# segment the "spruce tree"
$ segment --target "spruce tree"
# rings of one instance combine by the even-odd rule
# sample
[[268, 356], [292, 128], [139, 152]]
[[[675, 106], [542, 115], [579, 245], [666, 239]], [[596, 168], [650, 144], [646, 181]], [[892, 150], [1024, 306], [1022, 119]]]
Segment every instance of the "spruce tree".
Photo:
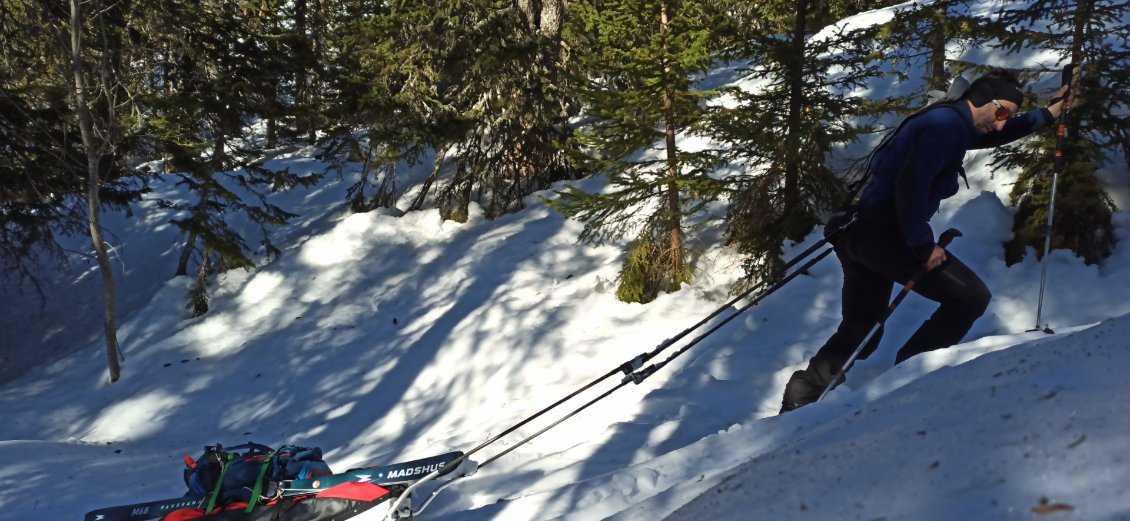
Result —
[[561, 37], [564, 0], [544, 0], [537, 2], [499, 2], [491, 0], [428, 2], [414, 0], [391, 4], [363, 18], [352, 44], [359, 69], [353, 84], [364, 86], [360, 109], [370, 130], [359, 154], [370, 167], [351, 194], [355, 209], [388, 204], [397, 197], [388, 193], [399, 162], [413, 162], [430, 149], [435, 155], [433, 174], [418, 188], [416, 196], [407, 209], [438, 207], [446, 218], [464, 220], [470, 202], [480, 203], [489, 219], [522, 207], [523, 197], [575, 172], [566, 155], [569, 119], [576, 110], [569, 90], [564, 84], [567, 58]]
[[[391, 207], [402, 193], [397, 180], [400, 163], [414, 165], [432, 150], [435, 154], [435, 173], [425, 182], [416, 201], [409, 209], [424, 208], [425, 193], [430, 191], [451, 145], [467, 129], [458, 124], [457, 111], [442, 97], [445, 86], [454, 86], [443, 70], [446, 57], [461, 31], [458, 17], [439, 5], [416, 2], [405, 2], [394, 5], [382, 5], [370, 12], [358, 13], [351, 30], [342, 35], [343, 58], [352, 71], [341, 75], [340, 99], [335, 100], [335, 109], [346, 122], [353, 123], [335, 131], [333, 148], [348, 147], [351, 160], [363, 163], [361, 177], [347, 194], [353, 211], [365, 211], [378, 207]], [[353, 125], [364, 129], [363, 136], [358, 137]]]
[[[4, 260], [0, 275], [14, 275], [38, 288], [37, 271], [65, 266], [66, 258], [56, 239], [60, 235], [87, 234], [87, 161], [77, 123], [70, 41], [70, 13], [66, 2], [47, 5], [29, 1], [6, 2], [0, 12], [0, 132], [0, 256]], [[97, 149], [100, 182], [98, 196], [103, 207], [118, 211], [139, 198], [143, 189], [125, 163], [133, 145], [126, 127], [129, 111], [120, 108], [126, 101], [121, 92], [123, 60], [119, 51], [123, 36], [114, 32], [110, 20], [120, 16], [121, 2], [96, 11], [99, 17], [83, 27], [83, 39], [87, 42], [91, 98], [91, 116], [104, 146]]]
[[61, 263], [64, 259], [63, 252], [55, 246], [55, 232], [81, 233], [84, 227], [78, 195], [84, 193], [84, 162], [81, 140], [74, 125], [71, 107], [67, 100], [69, 65], [66, 50], [61, 44], [69, 40], [59, 29], [68, 15], [61, 3], [56, 10], [38, 8], [37, 4], [29, 2], [8, 2], [0, 12], [0, 118], [0, 253], [4, 262], [3, 275], [14, 275], [37, 286], [39, 281], [34, 277], [40, 261], [48, 258]]
[[860, 29], [821, 25], [825, 19], [817, 2], [795, 0], [758, 3], [764, 22], [760, 30], [732, 40], [726, 56], [750, 63], [749, 78], [760, 82], [758, 89], [731, 91], [738, 104], [712, 118], [711, 125], [733, 151], [731, 161], [745, 167], [743, 173], [729, 177], [726, 241], [745, 256], [746, 278], [740, 286], [774, 276], [782, 264], [781, 255], [786, 241], [800, 241], [844, 197], [842, 174], [832, 167], [828, 156], [835, 148], [854, 141], [864, 129], [857, 124], [876, 113], [880, 106], [853, 92], [879, 73], [877, 62], [883, 50], [875, 41], [879, 27]]
[[688, 261], [684, 235], [685, 223], [718, 195], [721, 185], [709, 176], [722, 157], [716, 149], [695, 150], [683, 142], [683, 134], [698, 130], [708, 110], [704, 101], [715, 93], [695, 81], [713, 64], [712, 33], [715, 19], [705, 3], [673, 0], [586, 0], [571, 4], [576, 24], [573, 30], [590, 38], [590, 51], [579, 59], [590, 79], [581, 91], [589, 121], [577, 135], [579, 142], [593, 152], [587, 163], [607, 178], [608, 188], [600, 193], [587, 193], [570, 186], [552, 203], [560, 212], [585, 222], [581, 240], [599, 243], [632, 234], [635, 238], [629, 245], [617, 292], [619, 299], [631, 302], [650, 302], [662, 291], [674, 291], [691, 279], [693, 270]]
[[[1130, 53], [1125, 45], [1130, 38], [1130, 4], [1112, 0], [1085, 0], [1081, 1], [1041, 0], [1021, 8], [1003, 8], [999, 22], [1009, 32], [1001, 41], [1009, 51], [1044, 49], [1059, 56], [1058, 67], [1068, 63], [1080, 64], [1081, 77], [1074, 84], [1075, 103], [1067, 114], [1063, 151], [1063, 165], [1056, 188], [1051, 248], [1070, 248], [1088, 263], [1099, 263], [1111, 254], [1114, 240], [1111, 221], [1114, 205], [1095, 173], [1104, 163], [1113, 160], [1115, 151], [1120, 148], [1124, 158], [1130, 150], [1130, 98], [1125, 87], [1130, 79]], [[995, 166], [1020, 169], [1020, 174], [1011, 194], [1011, 202], [1018, 208], [1014, 218], [1014, 237], [1005, 244], [1007, 264], [1021, 262], [1029, 246], [1042, 256], [1052, 193], [1054, 153], [1057, 138], [1049, 132], [1040, 137], [1006, 149], [998, 157]]]
[[[935, 90], [945, 92], [954, 78], [969, 69], [977, 68], [975, 64], [948, 57], [951, 47], [965, 49], [988, 45], [997, 35], [998, 28], [986, 18], [971, 15], [969, 11], [971, 0], [941, 0], [930, 3], [916, 4], [900, 9], [897, 15], [880, 29], [879, 37], [885, 49], [885, 60], [902, 82], [916, 76], [923, 80], [924, 91]], [[926, 92], [918, 92], [899, 102], [907, 104], [901, 112], [909, 112], [921, 108]]]
[[[245, 234], [255, 233], [268, 259], [280, 253], [270, 240], [272, 227], [285, 224], [293, 215], [268, 201], [269, 193], [314, 183], [317, 178], [268, 169], [254, 159], [263, 151], [246, 133], [246, 124], [277, 109], [276, 100], [280, 59], [263, 30], [274, 26], [262, 22], [267, 13], [221, 1], [167, 1], [159, 11], [146, 13], [143, 31], [154, 50], [152, 68], [162, 74], [157, 86], [144, 97], [144, 107], [152, 115], [145, 120], [148, 136], [158, 151], [166, 156], [165, 170], [180, 177], [183, 185], [196, 197], [194, 202], [179, 205], [183, 216], [171, 221], [186, 234], [175, 275], [187, 275], [190, 262], [196, 259], [196, 283], [190, 291], [188, 307], [197, 315], [207, 310], [206, 286], [213, 272], [254, 266], [252, 249], [246, 242]], [[245, 230], [232, 221], [237, 215], [259, 230]]]

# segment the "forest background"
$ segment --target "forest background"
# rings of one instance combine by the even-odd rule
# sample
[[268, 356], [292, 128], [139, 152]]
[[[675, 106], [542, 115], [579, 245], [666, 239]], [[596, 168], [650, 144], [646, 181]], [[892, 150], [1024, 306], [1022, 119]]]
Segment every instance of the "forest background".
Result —
[[[604, 175], [607, 188], [589, 193], [567, 185], [552, 203], [557, 210], [586, 224], [579, 238], [594, 244], [628, 239], [615, 294], [623, 301], [645, 303], [690, 281], [704, 241], [723, 241], [742, 255], [745, 275], [734, 291], [775, 276], [787, 246], [801, 240], [841, 204], [860, 174], [868, 147], [904, 114], [925, 104], [926, 89], [944, 89], [955, 76], [975, 77], [985, 66], [949, 58], [974, 47], [1002, 54], [1039, 49], [1046, 58], [1040, 66], [1014, 70], [1027, 81], [1078, 63], [1077, 102], [1068, 121], [1051, 246], [1072, 249], [1088, 263], [1099, 263], [1112, 252], [1112, 198], [1097, 175], [1105, 164], [1130, 158], [1129, 5], [1111, 0], [1005, 2], [994, 4], [943, 1], [903, 4], [891, 21], [858, 29], [834, 23], [851, 14], [895, 4], [865, 1], [486, 0], [377, 3], [348, 0], [228, 1], [71, 0], [68, 4], [5, 0], [0, 9], [0, 244], [4, 276], [18, 279], [34, 296], [43, 269], [64, 269], [68, 253], [59, 237], [88, 234], [105, 290], [103, 327], [110, 380], [119, 379], [122, 356], [117, 339], [113, 242], [101, 224], [102, 211], [128, 214], [157, 178], [176, 176], [194, 202], [170, 202], [180, 234], [177, 265], [151, 267], [194, 280], [185, 302], [195, 317], [207, 313], [216, 274], [267, 262], [281, 253], [272, 239], [299, 215], [268, 200], [272, 193], [308, 188], [346, 162], [364, 165], [343, 202], [351, 211], [439, 209], [445, 219], [465, 221], [474, 202], [490, 220], [522, 208], [524, 197], [562, 181]], [[1005, 262], [1018, 263], [1027, 252], [1042, 253], [1051, 187], [1048, 164], [1056, 137], [1049, 135], [997, 151], [993, 166], [1021, 171], [1011, 197], [1017, 211]], [[311, 145], [331, 167], [319, 175], [269, 168], [270, 158]], [[707, 72], [728, 68], [760, 85], [751, 91], [704, 80]], [[875, 97], [867, 82], [881, 76], [907, 88]], [[16, 356], [6, 352], [2, 377], [10, 378], [27, 368]], [[695, 235], [704, 223], [722, 221], [722, 237]], [[406, 176], [423, 164], [431, 175]], [[1030, 91], [1032, 107], [1047, 102]]]

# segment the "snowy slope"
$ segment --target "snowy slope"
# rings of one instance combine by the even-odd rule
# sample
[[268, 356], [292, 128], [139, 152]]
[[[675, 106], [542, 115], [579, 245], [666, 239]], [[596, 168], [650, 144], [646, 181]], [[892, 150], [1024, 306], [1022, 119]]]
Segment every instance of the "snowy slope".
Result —
[[[127, 359], [121, 381], [107, 384], [101, 343], [97, 277], [88, 260], [76, 255], [72, 271], [51, 277], [46, 307], [4, 286], [4, 353], [59, 358], [0, 386], [0, 521], [71, 520], [94, 508], [180, 495], [182, 457], [214, 443], [318, 444], [335, 470], [423, 457], [454, 449], [467, 450], [682, 331], [726, 302], [740, 263], [730, 251], [706, 240], [691, 243], [698, 256], [696, 281], [645, 306], [618, 302], [614, 295], [621, 245], [594, 247], [576, 244], [581, 224], [564, 220], [532, 196], [525, 211], [487, 222], [477, 210], [465, 224], [443, 221], [436, 211], [347, 214], [341, 204], [355, 169], [274, 202], [304, 217], [275, 237], [285, 255], [252, 271], [220, 276], [209, 315], [192, 320], [183, 307], [187, 281], [169, 278], [179, 251], [169, 212], [148, 199], [130, 217], [108, 216], [122, 289], [120, 336]], [[840, 268], [830, 258], [718, 331], [641, 385], [631, 384], [445, 491], [421, 519], [453, 520], [742, 519], [1130, 519], [1126, 494], [1130, 471], [1125, 379], [1130, 303], [1122, 294], [1130, 279], [1130, 213], [1116, 214], [1117, 251], [1103, 266], [1088, 266], [1064, 250], [1050, 254], [1044, 318], [1058, 334], [1033, 333], [1040, 267], [1034, 256], [1006, 269], [1001, 244], [1011, 234], [1010, 173], [988, 173], [988, 153], [970, 153], [966, 163], [971, 186], [944, 203], [933, 227], [965, 232], [949, 249], [981, 275], [994, 293], [993, 303], [961, 345], [892, 367], [895, 349], [933, 309], [933, 304], [911, 295], [892, 318], [879, 351], [856, 367], [828, 402], [776, 417], [784, 380], [810, 357], [836, 326], [839, 310]], [[482, 462], [620, 382], [613, 378], [476, 455]], [[321, 172], [314, 150], [301, 150], [272, 160], [294, 172]], [[1047, 56], [995, 57], [1000, 66], [1047, 62]], [[172, 178], [156, 184], [154, 196], [181, 197]], [[1104, 169], [1111, 179], [1127, 179], [1124, 163]], [[820, 236], [818, 229], [790, 252], [800, 252]], [[1058, 80], [1049, 74], [1036, 87], [1051, 91]]]
[[[1024, 335], [985, 339], [956, 348], [964, 353], [933, 353], [898, 367], [853, 393], [840, 393], [836, 401], [716, 436], [727, 452], [740, 452], [743, 463], [724, 472], [718, 484], [675, 486], [703, 493], [665, 519], [676, 520], [719, 519], [869, 520], [1028, 519], [1054, 514], [1050, 519], [1108, 520], [1130, 519], [1130, 441], [1130, 406], [1122, 399], [1130, 390], [1125, 374], [1130, 358], [1125, 340], [1130, 333], [1130, 317], [1124, 316], [1067, 334], [1033, 340], [950, 367], [951, 359], [973, 356], [985, 349], [1023, 340]], [[632, 508], [614, 519], [653, 519], [684, 500], [690, 491], [670, 491]], [[711, 443], [709, 438], [679, 452]], [[916, 379], [924, 369], [938, 368]], [[780, 441], [766, 445], [764, 438]]]
[[[106, 384], [100, 341], [0, 389], [0, 459], [0, 520], [75, 519], [89, 509], [180, 494], [180, 458], [214, 442], [308, 443], [322, 446], [335, 469], [420, 457], [452, 449], [466, 450], [693, 324], [724, 302], [736, 263], [722, 248], [708, 249], [695, 284], [646, 306], [619, 303], [612, 294], [619, 252], [574, 244], [577, 228], [531, 199], [529, 210], [493, 222], [443, 223], [434, 212], [350, 215], [334, 209], [307, 224], [281, 259], [251, 272], [223, 276], [212, 312], [198, 320], [185, 318], [182, 281], [168, 281], [121, 326], [128, 359], [122, 381]], [[1124, 427], [1117, 403], [1126, 390], [1109, 371], [1125, 367], [1124, 318], [1068, 335], [1069, 329], [1130, 312], [1130, 305], [1111, 289], [1127, 281], [1127, 215], [1119, 214], [1120, 253], [1099, 269], [1058, 251], [1053, 257], [1047, 315], [1060, 334], [1030, 333], [1039, 265], [1032, 261], [1004, 270], [994, 241], [1007, 230], [1007, 211], [995, 197], [965, 191], [961, 206], [943, 211], [942, 221], [968, 231], [951, 249], [985, 275], [997, 298], [966, 344], [888, 370], [895, 346], [932, 309], [914, 296], [898, 310], [881, 351], [852, 370], [848, 384], [856, 393], [836, 392], [828, 403], [775, 418], [783, 382], [835, 327], [839, 272], [830, 259], [707, 339], [640, 386], [631, 385], [447, 490], [425, 515], [435, 519], [590, 519], [666, 515], [736, 471], [741, 462], [782, 471], [810, 487], [810, 513], [863, 503], [862, 514], [919, 516], [912, 504], [899, 501], [897, 510], [874, 510], [910, 482], [932, 489], [944, 480], [950, 495], [934, 496], [938, 519], [953, 519], [992, 500], [1012, 509], [1035, 507], [1041, 496], [1073, 505], [1089, 519], [1117, 519], [1119, 504], [1103, 484], [1126, 474]], [[1096, 492], [1013, 486], [1045, 475], [1047, 479], [1086, 468]], [[980, 471], [1022, 457], [1018, 445], [1033, 458], [1027, 467], [999, 471], [1008, 485], [992, 496]], [[763, 481], [753, 481], [762, 501], [756, 508], [791, 508]], [[483, 451], [480, 462], [543, 426], [540, 420]], [[133, 253], [167, 249], [140, 234], [122, 237]], [[826, 488], [836, 482], [884, 484], [861, 490]], [[138, 209], [145, 222], [163, 222], [156, 207]], [[756, 477], [782, 488], [785, 478], [758, 471]], [[581, 397], [582, 402], [618, 382], [614, 379]], [[852, 456], [837, 456], [844, 447], [859, 448]], [[1000, 349], [969, 364], [946, 367]], [[724, 486], [749, 482], [741, 474]], [[343, 190], [331, 181], [322, 191]]]

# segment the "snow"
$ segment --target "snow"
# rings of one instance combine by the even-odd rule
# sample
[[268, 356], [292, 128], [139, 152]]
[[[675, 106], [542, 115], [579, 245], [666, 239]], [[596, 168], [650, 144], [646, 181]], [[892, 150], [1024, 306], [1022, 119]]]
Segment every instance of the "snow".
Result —
[[[705, 249], [694, 284], [647, 305], [619, 303], [613, 295], [619, 249], [578, 245], [579, 223], [567, 221], [532, 198], [528, 209], [495, 221], [443, 222], [436, 212], [346, 214], [339, 208], [345, 182], [330, 180], [301, 204], [324, 210], [292, 238], [283, 257], [250, 272], [235, 271], [222, 276], [210, 314], [193, 320], [185, 316], [183, 279], [159, 282], [141, 305], [122, 309], [122, 337], [127, 359], [121, 381], [107, 384], [101, 342], [93, 339], [55, 364], [40, 366], [0, 389], [0, 459], [0, 520], [73, 519], [94, 508], [179, 495], [181, 457], [216, 442], [298, 443], [322, 446], [333, 468], [378, 464], [471, 448], [698, 322], [729, 299], [726, 290], [737, 274], [735, 257], [720, 246]], [[975, 187], [946, 202], [934, 228], [956, 226], [966, 233], [949, 248], [983, 275], [996, 297], [964, 344], [913, 359], [890, 370], [895, 348], [931, 310], [932, 304], [912, 295], [894, 315], [881, 350], [855, 367], [847, 384], [822, 403], [776, 417], [783, 383], [836, 327], [840, 269], [829, 259], [705, 339], [640, 385], [630, 384], [441, 493], [423, 519], [746, 519], [1026, 519], [1045, 501], [1057, 519], [1130, 519], [1127, 404], [1128, 387], [1130, 304], [1114, 290], [1130, 280], [1130, 215], [1118, 213], [1118, 252], [1101, 267], [1087, 266], [1067, 251], [1051, 254], [1044, 316], [1058, 333], [1032, 332], [1040, 266], [1033, 258], [1005, 269], [999, 245], [1010, 229], [1009, 212], [983, 171], [970, 171]], [[145, 203], [117, 234], [125, 272], [161, 281], [172, 248], [145, 231], [163, 226], [166, 211]], [[481, 462], [619, 383], [617, 375], [475, 455]], [[36, 327], [92, 313], [55, 299], [43, 318], [7, 335], [26, 343]], [[18, 306], [15, 293], [5, 292], [6, 309]], [[696, 337], [697, 330], [660, 357]]]
[[[531, 196], [524, 211], [488, 222], [475, 207], [467, 224], [442, 220], [437, 211], [347, 213], [342, 202], [352, 171], [309, 190], [285, 195], [278, 202], [303, 217], [273, 240], [285, 250], [278, 260], [220, 276], [210, 313], [190, 319], [183, 303], [188, 281], [170, 278], [179, 249], [169, 212], [148, 199], [129, 218], [108, 214], [120, 286], [120, 338], [127, 359], [120, 382], [108, 384], [100, 331], [100, 284], [90, 260], [75, 254], [70, 272], [47, 275], [46, 304], [4, 282], [4, 353], [26, 360], [50, 359], [0, 386], [0, 521], [71, 520], [97, 508], [183, 494], [182, 459], [215, 442], [318, 445], [334, 469], [389, 463], [473, 448], [697, 323], [729, 300], [728, 289], [739, 274], [738, 259], [725, 247], [700, 241], [694, 282], [647, 305], [619, 303], [614, 294], [622, 245], [590, 246], [576, 243], [582, 224], [566, 220]], [[1011, 235], [1010, 173], [988, 171], [988, 154], [968, 154], [970, 187], [944, 203], [932, 224], [937, 232], [953, 226], [965, 232], [949, 249], [983, 276], [995, 297], [964, 343], [893, 366], [894, 352], [935, 306], [912, 294], [890, 319], [881, 349], [853, 369], [846, 384], [822, 402], [778, 417], [782, 386], [835, 329], [839, 311], [840, 270], [829, 258], [708, 337], [641, 384], [628, 384], [528, 443], [517, 442], [621, 383], [618, 373], [473, 456], [480, 463], [509, 448], [515, 450], [444, 490], [420, 519], [449, 520], [853, 519], [868, 520], [1039, 519], [1130, 520], [1130, 430], [1129, 381], [1130, 302], [1122, 296], [1130, 277], [1130, 212], [1116, 213], [1116, 253], [1101, 266], [1088, 266], [1066, 250], [1050, 254], [1043, 318], [1056, 334], [1034, 331], [1041, 265], [1032, 253], [1020, 264], [1005, 268], [1001, 243]], [[300, 150], [272, 160], [294, 172], [320, 172], [313, 150]], [[155, 185], [155, 196], [183, 197], [170, 178]], [[1122, 162], [1103, 169], [1111, 180], [1128, 179]], [[696, 338], [701, 329], [688, 334], [653, 363]], [[798, 253], [821, 237], [818, 229], [789, 253]], [[730, 307], [706, 327], [729, 317]], [[354, 519], [380, 519], [377, 511]]]

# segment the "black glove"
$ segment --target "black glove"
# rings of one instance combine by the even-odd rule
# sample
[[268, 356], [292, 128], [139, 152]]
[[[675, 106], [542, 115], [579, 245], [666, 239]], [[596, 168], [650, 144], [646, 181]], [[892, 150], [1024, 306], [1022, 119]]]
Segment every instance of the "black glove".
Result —
[[935, 246], [935, 244], [926, 244], [918, 246], [912, 248], [912, 252], [917, 259], [923, 264], [924, 264], [929, 260]]

